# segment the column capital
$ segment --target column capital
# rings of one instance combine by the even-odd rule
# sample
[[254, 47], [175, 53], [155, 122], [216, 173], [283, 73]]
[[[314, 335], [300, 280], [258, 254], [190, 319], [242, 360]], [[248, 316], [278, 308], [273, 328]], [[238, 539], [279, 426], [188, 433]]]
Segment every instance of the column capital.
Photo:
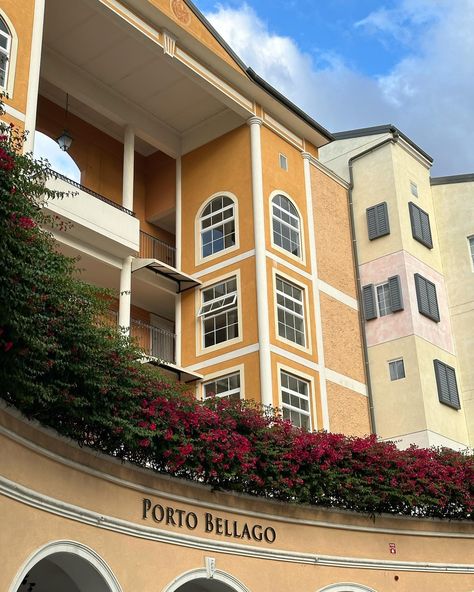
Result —
[[312, 159], [312, 155], [308, 152], [304, 151], [301, 154], [303, 159], [310, 161]]
[[263, 123], [262, 119], [256, 116], [253, 116], [247, 120], [247, 124], [250, 126], [255, 125], [259, 125], [260, 127]]

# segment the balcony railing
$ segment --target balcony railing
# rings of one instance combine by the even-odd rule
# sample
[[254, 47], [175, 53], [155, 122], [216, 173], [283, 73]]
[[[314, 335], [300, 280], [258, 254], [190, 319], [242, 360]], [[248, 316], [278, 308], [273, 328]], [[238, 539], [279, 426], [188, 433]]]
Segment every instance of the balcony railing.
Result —
[[175, 252], [176, 254], [176, 249], [172, 246], [140, 230], [140, 257], [144, 259], [154, 259], [162, 262], [174, 268], [176, 261]]
[[[176, 337], [173, 332], [157, 327], [136, 319], [131, 319], [130, 330], [130, 336], [147, 355], [168, 363], [175, 364], [175, 341]], [[114, 311], [108, 311], [107, 315], [103, 318], [103, 323], [109, 326], [117, 326], [118, 322], [118, 312]]]
[[105, 203], [114, 207], [132, 216], [136, 216], [134, 212], [124, 207], [110, 199], [103, 196], [98, 193], [63, 175], [57, 172], [52, 169], [48, 169], [49, 174], [55, 178], [60, 179], [66, 182], [76, 188], [100, 200]]

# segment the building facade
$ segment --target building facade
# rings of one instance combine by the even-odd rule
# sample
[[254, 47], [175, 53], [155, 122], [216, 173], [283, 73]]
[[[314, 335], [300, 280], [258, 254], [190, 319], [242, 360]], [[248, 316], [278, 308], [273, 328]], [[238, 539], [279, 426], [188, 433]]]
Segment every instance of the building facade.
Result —
[[[393, 330], [367, 324], [368, 358], [418, 360], [429, 367], [435, 358], [458, 373], [463, 354], [450, 335], [447, 308], [469, 315], [461, 297], [438, 300], [442, 326], [426, 316], [418, 320], [416, 337], [406, 329], [413, 321], [406, 306], [416, 306], [414, 291], [408, 296], [406, 265], [441, 290], [444, 265], [440, 251], [419, 243], [408, 247], [409, 232], [390, 217], [391, 234], [372, 243], [381, 250], [376, 257], [358, 235], [358, 268], [354, 257], [349, 200], [360, 187], [355, 216], [357, 234], [366, 209], [392, 198], [390, 187], [380, 185], [376, 201], [364, 202], [364, 187], [378, 171], [354, 160], [354, 187], [345, 171], [322, 159], [324, 146], [338, 146], [333, 136], [248, 69], [188, 1], [171, 0], [0, 0], [0, 87], [6, 92], [4, 121], [27, 131], [25, 151], [33, 151], [38, 132], [68, 143], [79, 181], [52, 172], [48, 187], [67, 194], [44, 205], [59, 221], [52, 231], [62, 252], [78, 258], [83, 279], [114, 291], [108, 320], [132, 335], [145, 350], [148, 360], [188, 383], [200, 399], [210, 395], [247, 398], [278, 407], [295, 425], [354, 435], [367, 435], [374, 427], [368, 387], [356, 278], [360, 270], [363, 286], [393, 279], [405, 301], [398, 345], [386, 337]], [[3, 407], [0, 411], [0, 546], [3, 557], [0, 588], [9, 592], [239, 592], [300, 589], [316, 592], [442, 591], [472, 589], [472, 526], [467, 523], [382, 516], [375, 519], [348, 512], [329, 511], [214, 491], [202, 485], [164, 477], [79, 448]], [[449, 406], [449, 420], [423, 400], [434, 383], [432, 367], [414, 391], [390, 395], [394, 422], [404, 413], [411, 433], [424, 432], [419, 442], [432, 444], [431, 434], [443, 431], [443, 444], [466, 444], [464, 392], [460, 410]], [[413, 181], [429, 192], [427, 157], [388, 145], [369, 158], [390, 154], [402, 169], [414, 157]], [[448, 223], [443, 231], [432, 228], [435, 243], [452, 240]], [[433, 206], [426, 194], [416, 206], [433, 216]], [[457, 292], [459, 279], [446, 273], [448, 294]], [[451, 184], [432, 186], [450, 200]], [[408, 430], [395, 422], [395, 433], [381, 435], [399, 437]], [[377, 376], [373, 376], [374, 402], [379, 405]], [[385, 256], [395, 268], [372, 263]], [[418, 406], [414, 420], [407, 411], [408, 403]], [[377, 408], [377, 427], [385, 425]], [[466, 330], [459, 315], [459, 334]]]
[[440, 445], [462, 450], [473, 445], [472, 372], [472, 341], [474, 280], [471, 248], [474, 229], [474, 196], [472, 176], [430, 178], [431, 158], [393, 125], [336, 133], [336, 141], [321, 148], [321, 160], [349, 183], [353, 212], [359, 283], [363, 303], [371, 387], [375, 413], [375, 431], [381, 438], [393, 440], [403, 447], [413, 444], [425, 447]]

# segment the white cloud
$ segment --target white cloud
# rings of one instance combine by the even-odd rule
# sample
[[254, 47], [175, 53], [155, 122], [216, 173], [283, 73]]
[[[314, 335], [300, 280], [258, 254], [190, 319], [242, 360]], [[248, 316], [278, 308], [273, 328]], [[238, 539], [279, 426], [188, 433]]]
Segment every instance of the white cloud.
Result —
[[293, 39], [275, 34], [247, 3], [237, 9], [220, 6], [212, 13], [207, 15], [210, 21], [248, 65], [316, 119], [324, 126], [333, 131], [389, 123], [393, 123], [435, 158], [434, 174], [453, 174], [474, 171], [474, 144], [470, 137], [474, 108], [474, 37], [471, 30], [474, 19], [474, 0], [401, 0], [396, 8], [389, 10], [382, 7], [354, 25], [361, 33], [382, 36], [385, 42], [402, 44], [406, 56], [388, 72], [379, 78], [366, 76], [348, 66], [341, 56], [321, 53], [313, 56], [303, 52]]

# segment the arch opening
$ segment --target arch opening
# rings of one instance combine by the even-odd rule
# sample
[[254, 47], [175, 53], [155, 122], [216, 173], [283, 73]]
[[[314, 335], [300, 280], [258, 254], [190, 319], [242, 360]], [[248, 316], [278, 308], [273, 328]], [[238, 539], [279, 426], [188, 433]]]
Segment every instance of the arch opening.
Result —
[[49, 161], [50, 168], [57, 172], [78, 183], [81, 183], [81, 172], [78, 166], [70, 154], [61, 150], [59, 146], [55, 140], [36, 129], [35, 134], [35, 140], [33, 156], [38, 159], [43, 158]]

